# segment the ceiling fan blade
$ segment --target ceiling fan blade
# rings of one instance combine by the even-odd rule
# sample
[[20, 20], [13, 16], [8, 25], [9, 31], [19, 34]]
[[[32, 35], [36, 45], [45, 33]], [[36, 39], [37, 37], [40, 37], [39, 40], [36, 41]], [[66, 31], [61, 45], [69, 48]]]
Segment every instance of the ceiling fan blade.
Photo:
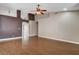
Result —
[[41, 11], [40, 13], [44, 15], [43, 11], [42, 13]]

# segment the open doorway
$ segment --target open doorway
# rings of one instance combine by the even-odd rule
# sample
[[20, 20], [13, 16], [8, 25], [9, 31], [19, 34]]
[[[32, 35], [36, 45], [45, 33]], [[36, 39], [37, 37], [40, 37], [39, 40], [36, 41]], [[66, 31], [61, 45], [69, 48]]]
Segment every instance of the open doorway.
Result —
[[24, 48], [27, 44], [29, 40], [29, 23], [25, 20], [23, 20], [22, 23], [22, 47]]

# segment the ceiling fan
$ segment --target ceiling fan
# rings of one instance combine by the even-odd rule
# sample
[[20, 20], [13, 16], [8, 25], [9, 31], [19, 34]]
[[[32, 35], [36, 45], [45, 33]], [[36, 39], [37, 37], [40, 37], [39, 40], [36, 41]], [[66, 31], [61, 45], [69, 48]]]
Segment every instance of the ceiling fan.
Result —
[[40, 4], [38, 4], [35, 11], [35, 15], [44, 15], [44, 13], [48, 10], [42, 9], [40, 8]]

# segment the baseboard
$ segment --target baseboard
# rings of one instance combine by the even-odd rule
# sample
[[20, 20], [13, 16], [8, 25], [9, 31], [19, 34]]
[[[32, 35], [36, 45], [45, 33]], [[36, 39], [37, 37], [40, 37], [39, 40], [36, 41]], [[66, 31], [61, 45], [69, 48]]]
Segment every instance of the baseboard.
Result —
[[23, 37], [12, 37], [14, 38], [10, 38], [0, 39], [0, 42], [8, 41], [13, 40], [21, 39]]
[[67, 40], [55, 38], [53, 38], [42, 36], [38, 36], [40, 37], [50, 39], [60, 41], [71, 43], [75, 44], [79, 44], [79, 42], [76, 42]]
[[34, 35], [30, 35], [30, 37], [39, 36], [36, 34], [32, 34]]

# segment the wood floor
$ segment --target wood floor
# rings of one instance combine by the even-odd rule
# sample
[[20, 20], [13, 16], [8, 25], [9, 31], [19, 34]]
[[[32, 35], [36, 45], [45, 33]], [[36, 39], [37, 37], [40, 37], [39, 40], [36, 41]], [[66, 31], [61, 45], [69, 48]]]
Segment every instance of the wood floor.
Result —
[[27, 47], [26, 45], [23, 49], [22, 47], [22, 43], [21, 39], [17, 40], [15, 40], [4, 42], [0, 42], [0, 54], [3, 55], [79, 55], [79, 45], [69, 43], [65, 42], [55, 41], [57, 40], [51, 40], [43, 38], [32, 37], [32, 39], [31, 37], [29, 41], [28, 42]]

